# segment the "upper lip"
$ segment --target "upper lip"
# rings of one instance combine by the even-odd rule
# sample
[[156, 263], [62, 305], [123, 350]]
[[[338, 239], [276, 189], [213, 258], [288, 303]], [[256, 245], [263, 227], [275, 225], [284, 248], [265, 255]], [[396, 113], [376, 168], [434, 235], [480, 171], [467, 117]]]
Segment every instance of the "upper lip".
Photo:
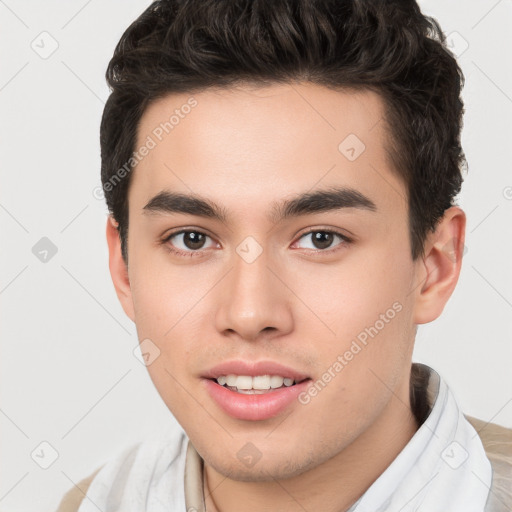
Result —
[[308, 375], [289, 367], [276, 362], [267, 360], [255, 361], [231, 360], [219, 364], [213, 367], [203, 375], [204, 378], [213, 379], [231, 374], [249, 376], [274, 375], [281, 376], [285, 378], [289, 378], [299, 382], [308, 378]]

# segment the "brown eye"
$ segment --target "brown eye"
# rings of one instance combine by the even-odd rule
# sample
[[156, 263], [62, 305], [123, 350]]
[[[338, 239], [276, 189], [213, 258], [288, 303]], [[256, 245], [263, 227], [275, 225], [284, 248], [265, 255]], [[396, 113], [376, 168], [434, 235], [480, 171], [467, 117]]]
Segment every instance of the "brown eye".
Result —
[[162, 242], [167, 244], [168, 248], [174, 252], [187, 255], [192, 255], [197, 252], [198, 253], [202, 252], [201, 249], [204, 249], [207, 239], [212, 239], [207, 234], [194, 230], [183, 230], [171, 234]]
[[324, 249], [328, 248], [333, 242], [334, 238], [334, 234], [329, 232], [321, 231], [311, 233], [312, 237], [313, 244], [316, 248], [320, 249]]
[[187, 232], [183, 233], [183, 242], [186, 247], [190, 249], [200, 249], [203, 247], [205, 240], [205, 236], [204, 234], [192, 231]]
[[[346, 245], [351, 242], [349, 238], [338, 232], [330, 230], [316, 230], [312, 230], [302, 235], [299, 239], [305, 239], [310, 238], [313, 247], [306, 247], [304, 248], [313, 249], [322, 252], [330, 252], [330, 249], [335, 250], [340, 246]], [[341, 242], [334, 244], [337, 238]]]

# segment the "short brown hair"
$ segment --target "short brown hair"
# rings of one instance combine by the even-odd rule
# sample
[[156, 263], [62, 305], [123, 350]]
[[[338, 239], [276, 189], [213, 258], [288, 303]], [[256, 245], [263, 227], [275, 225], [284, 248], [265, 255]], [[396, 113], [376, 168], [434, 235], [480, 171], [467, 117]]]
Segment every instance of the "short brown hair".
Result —
[[415, 0], [200, 0], [159, 0], [152, 3], [126, 30], [116, 48], [106, 73], [111, 92], [103, 112], [100, 137], [102, 165], [101, 174], [107, 205], [118, 225], [123, 257], [127, 263], [128, 209], [127, 199], [131, 173], [125, 171], [113, 186], [112, 178], [129, 163], [136, 141], [138, 123], [149, 103], [167, 94], [200, 91], [212, 87], [229, 87], [245, 82], [264, 85], [297, 81], [305, 81], [335, 89], [349, 88], [373, 90], [380, 94], [386, 105], [386, 120], [391, 128], [389, 153], [395, 169], [406, 185], [408, 195], [411, 253], [413, 260], [423, 254], [425, 239], [429, 230], [433, 230], [460, 190], [465, 159], [460, 143], [463, 108], [460, 92], [465, 80], [455, 58], [447, 49], [444, 36], [436, 20], [422, 14]]

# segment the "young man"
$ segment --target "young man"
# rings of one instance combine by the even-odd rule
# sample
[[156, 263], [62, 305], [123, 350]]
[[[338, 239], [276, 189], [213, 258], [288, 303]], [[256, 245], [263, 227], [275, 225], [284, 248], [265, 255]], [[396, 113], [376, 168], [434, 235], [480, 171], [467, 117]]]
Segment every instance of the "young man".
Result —
[[104, 111], [101, 129], [102, 182], [110, 212], [107, 228], [111, 275], [124, 311], [135, 323], [148, 371], [159, 393], [184, 430], [137, 444], [100, 468], [64, 499], [59, 510], [144, 511], [372, 511], [470, 512], [511, 510], [511, 442], [508, 429], [463, 416], [444, 380], [430, 367], [411, 362], [417, 326], [437, 319], [453, 291], [460, 273], [466, 215], [453, 201], [461, 187], [464, 157], [460, 144], [462, 75], [435, 20], [424, 17], [414, 1], [338, 0], [161, 0], [154, 3], [125, 31], [106, 73], [112, 92]]

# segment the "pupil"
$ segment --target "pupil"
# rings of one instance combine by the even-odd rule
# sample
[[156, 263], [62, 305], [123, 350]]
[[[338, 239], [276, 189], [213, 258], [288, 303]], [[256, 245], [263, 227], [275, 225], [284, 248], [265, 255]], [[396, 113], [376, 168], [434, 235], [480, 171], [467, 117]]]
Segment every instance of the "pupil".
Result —
[[315, 246], [320, 246], [316, 248], [326, 248], [330, 246], [332, 242], [333, 233], [325, 232], [319, 231], [321, 232], [315, 232], [313, 236], [313, 238]]
[[197, 249], [201, 248], [204, 243], [204, 238], [203, 234], [194, 232], [186, 232], [184, 238], [184, 242], [186, 246], [190, 249]]

